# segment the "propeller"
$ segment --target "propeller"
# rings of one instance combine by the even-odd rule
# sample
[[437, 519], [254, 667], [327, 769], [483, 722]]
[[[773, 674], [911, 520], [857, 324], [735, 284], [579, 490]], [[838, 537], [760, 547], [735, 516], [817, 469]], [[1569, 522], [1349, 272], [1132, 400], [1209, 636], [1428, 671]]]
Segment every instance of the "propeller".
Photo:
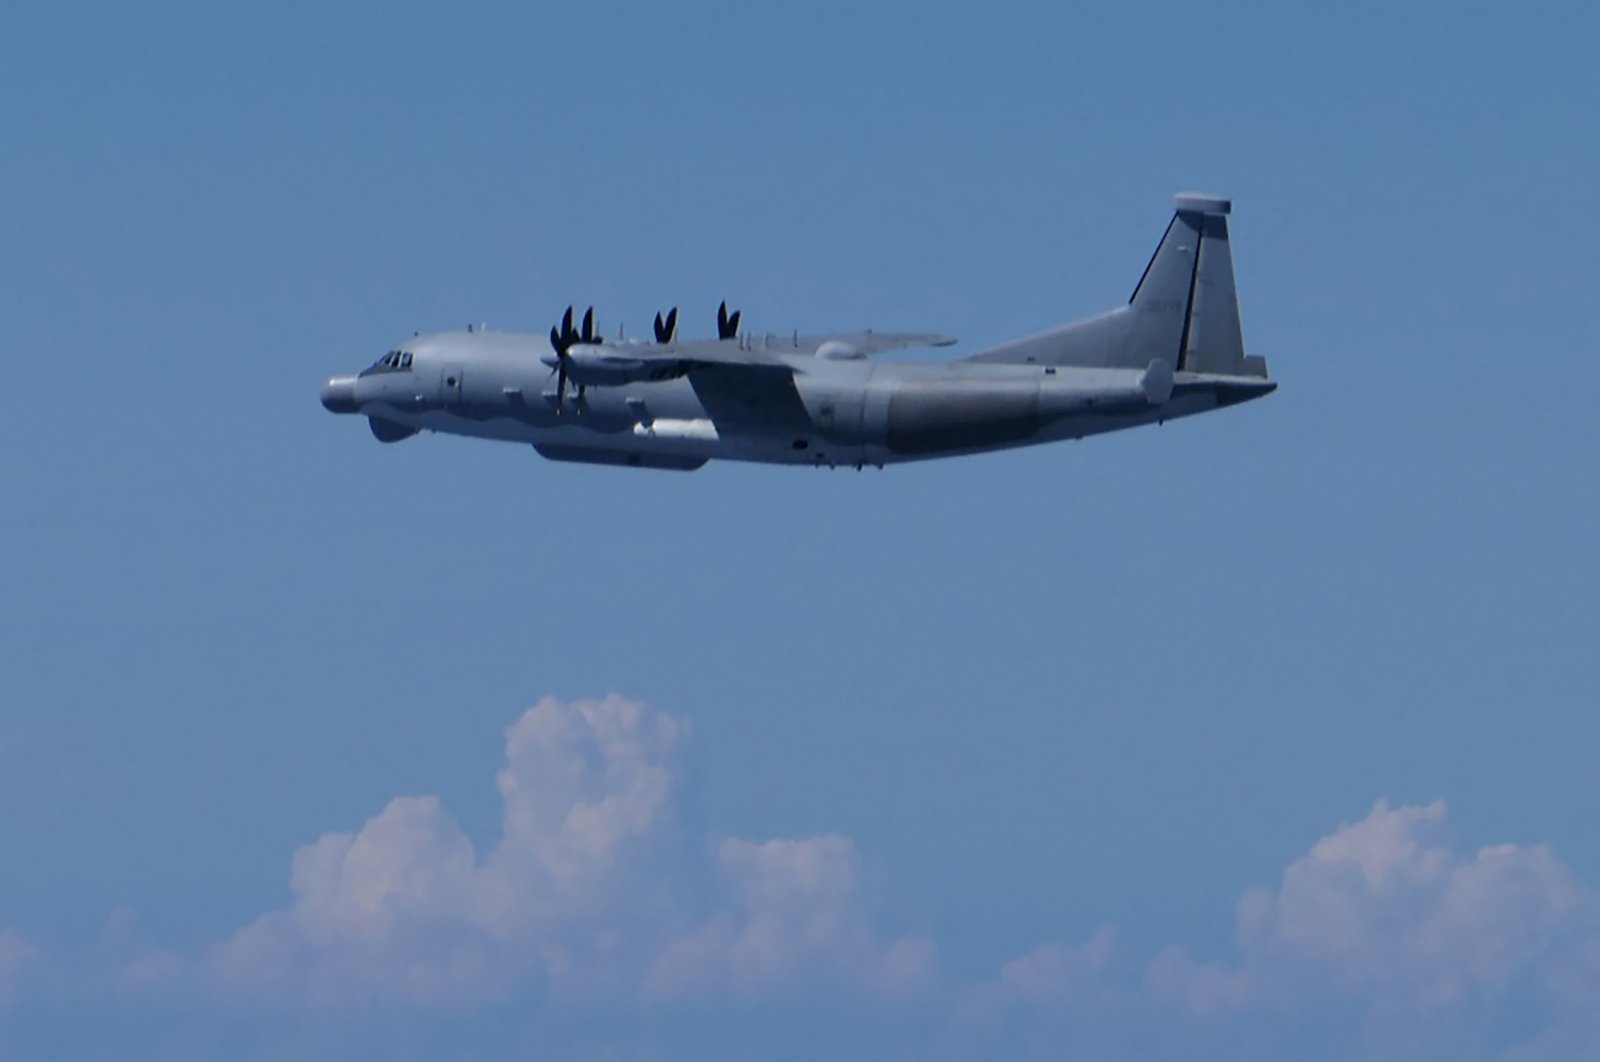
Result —
[[678, 317], [678, 308], [674, 307], [666, 314], [665, 318], [658, 312], [655, 317], [654, 326], [655, 339], [658, 344], [668, 344], [674, 342], [676, 338]]
[[729, 315], [727, 304], [724, 300], [719, 306], [717, 317], [719, 339], [725, 340], [737, 337], [741, 315], [741, 311], [735, 311]]
[[550, 340], [556, 359], [554, 373], [558, 378], [556, 411], [558, 416], [563, 408], [569, 375], [571, 347], [578, 344], [595, 344], [601, 341], [596, 331], [593, 306], [587, 309], [582, 319], [581, 329], [574, 327], [574, 307], [570, 305], [565, 311], [559, 325], [551, 327]]

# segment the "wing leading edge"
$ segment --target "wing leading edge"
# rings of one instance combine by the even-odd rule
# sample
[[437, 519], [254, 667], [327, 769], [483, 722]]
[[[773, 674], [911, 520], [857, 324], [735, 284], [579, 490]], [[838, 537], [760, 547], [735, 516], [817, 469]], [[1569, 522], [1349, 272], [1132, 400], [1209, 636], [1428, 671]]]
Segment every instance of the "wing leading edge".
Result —
[[[817, 356], [834, 359], [858, 359], [889, 350], [948, 345], [956, 341], [938, 334], [881, 333], [866, 331], [809, 336], [744, 335], [724, 340], [674, 341], [662, 344], [636, 343], [578, 343], [566, 350], [565, 367], [572, 381], [585, 386], [615, 386], [637, 381], [656, 381], [680, 378], [694, 373], [723, 372], [786, 376], [805, 372], [805, 357]], [[559, 355], [545, 357], [546, 364], [557, 364]]]

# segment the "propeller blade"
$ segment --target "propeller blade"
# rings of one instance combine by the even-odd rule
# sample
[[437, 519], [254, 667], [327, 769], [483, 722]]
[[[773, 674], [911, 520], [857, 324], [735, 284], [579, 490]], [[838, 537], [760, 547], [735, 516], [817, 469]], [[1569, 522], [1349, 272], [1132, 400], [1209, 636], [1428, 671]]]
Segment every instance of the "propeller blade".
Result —
[[592, 344], [596, 342], [594, 315], [594, 310], [592, 306], [587, 309], [583, 318], [581, 334], [582, 340], [585, 344]]
[[723, 301], [719, 306], [717, 314], [717, 322], [719, 339], [724, 339], [728, 338], [727, 324], [728, 324], [728, 313], [726, 301]]
[[655, 339], [658, 344], [663, 344], [667, 342], [665, 324], [661, 313], [658, 311], [655, 316], [654, 321], [654, 333]]
[[734, 338], [738, 336], [739, 332], [739, 327], [742, 315], [742, 311], [735, 311], [728, 320], [728, 333], [727, 338]]
[[[557, 399], [555, 413], [560, 416], [564, 406], [570, 366], [570, 348], [579, 341], [580, 336], [573, 326], [574, 308], [569, 305], [562, 317], [559, 327], [553, 326], [550, 332], [550, 339], [556, 358], [554, 373], [557, 377]], [[592, 310], [586, 318], [586, 328], [592, 328]]]
[[665, 322], [667, 337], [666, 342], [674, 342], [677, 334], [678, 316], [678, 308], [675, 306], [669, 311]]

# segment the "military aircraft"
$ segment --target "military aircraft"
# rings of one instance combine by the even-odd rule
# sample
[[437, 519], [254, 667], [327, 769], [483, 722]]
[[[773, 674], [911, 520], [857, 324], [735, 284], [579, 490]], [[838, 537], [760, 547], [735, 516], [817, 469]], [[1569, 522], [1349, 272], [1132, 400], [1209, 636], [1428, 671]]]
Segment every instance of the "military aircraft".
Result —
[[321, 402], [330, 412], [365, 415], [376, 438], [390, 444], [428, 430], [528, 444], [549, 460], [693, 471], [714, 458], [820, 467], [863, 467], [997, 450], [1092, 435], [1197, 414], [1264, 396], [1275, 389], [1263, 358], [1243, 351], [1228, 231], [1229, 199], [1189, 194], [1176, 196], [1174, 216], [1126, 306], [949, 362], [873, 361], [881, 351], [952, 344], [946, 336], [865, 331], [831, 335], [761, 334], [740, 331], [741, 314], [719, 307], [717, 339], [680, 340], [677, 309], [656, 316], [651, 340], [604, 339], [590, 308], [577, 323], [570, 307], [548, 336], [475, 330], [421, 335], [405, 340], [360, 374], [331, 377], [322, 387]]

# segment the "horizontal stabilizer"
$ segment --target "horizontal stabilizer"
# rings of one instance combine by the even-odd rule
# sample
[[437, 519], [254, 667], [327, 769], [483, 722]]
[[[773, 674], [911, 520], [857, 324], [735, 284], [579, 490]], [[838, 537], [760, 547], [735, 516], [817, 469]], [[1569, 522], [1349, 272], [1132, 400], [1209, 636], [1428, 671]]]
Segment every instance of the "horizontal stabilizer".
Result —
[[1170, 399], [1174, 386], [1174, 371], [1170, 363], [1161, 359], [1151, 361], [1140, 379], [1140, 388], [1149, 404], [1154, 405], [1163, 405]]

